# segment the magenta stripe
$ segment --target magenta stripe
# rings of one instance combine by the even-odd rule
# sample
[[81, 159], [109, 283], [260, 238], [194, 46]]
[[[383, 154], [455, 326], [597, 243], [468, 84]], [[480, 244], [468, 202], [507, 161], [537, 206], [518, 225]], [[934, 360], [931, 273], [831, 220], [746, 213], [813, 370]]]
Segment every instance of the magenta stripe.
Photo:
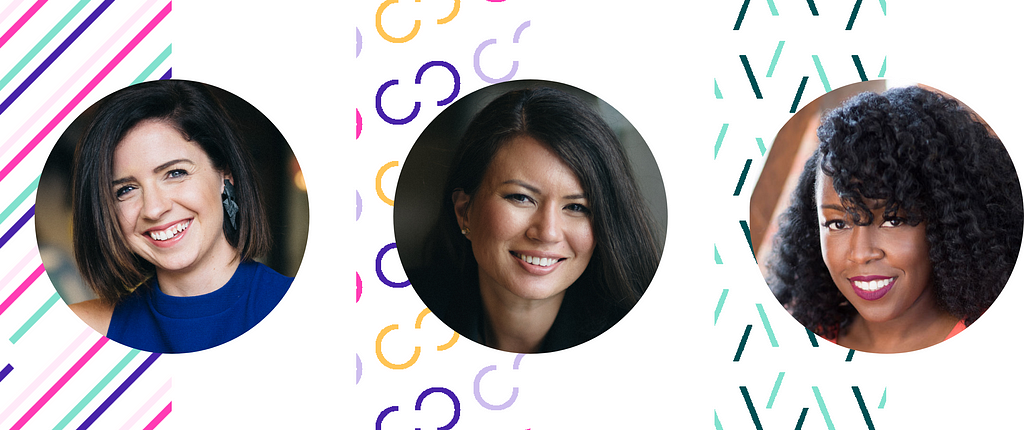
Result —
[[26, 280], [0, 305], [0, 314], [6, 311], [17, 298], [44, 272], [44, 268], [41, 263]]
[[38, 0], [3, 36], [0, 36], [0, 48], [37, 12], [47, 0]]
[[171, 412], [172, 407], [172, 403], [169, 402], [161, 411], [143, 430], [151, 430], [161, 423], [164, 418]]
[[110, 72], [117, 65], [154, 29], [171, 10], [171, 3], [169, 3], [107, 64], [47, 125], [0, 171], [0, 182], [4, 179], [38, 144], [44, 138], [101, 82]]
[[106, 337], [101, 337], [47, 392], [15, 423], [10, 430], [17, 430], [22, 428], [65, 384], [92, 358], [109, 339]]

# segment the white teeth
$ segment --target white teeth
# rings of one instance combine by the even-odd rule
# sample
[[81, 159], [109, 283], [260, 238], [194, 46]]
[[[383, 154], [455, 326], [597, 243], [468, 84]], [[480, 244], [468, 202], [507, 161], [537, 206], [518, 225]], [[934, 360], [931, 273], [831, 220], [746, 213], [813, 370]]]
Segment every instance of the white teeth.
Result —
[[880, 289], [890, 284], [893, 280], [893, 278], [887, 278], [885, 279], [869, 281], [853, 281], [854, 285], [858, 288], [862, 290], [869, 291], [875, 291]]
[[187, 220], [161, 231], [155, 231], [149, 232], [150, 237], [158, 241], [164, 241], [172, 238], [182, 231], [186, 229], [190, 224], [191, 220]]
[[558, 259], [552, 258], [545, 258], [529, 256], [517, 253], [513, 253], [516, 257], [531, 265], [536, 265], [544, 267], [550, 266], [558, 261]]

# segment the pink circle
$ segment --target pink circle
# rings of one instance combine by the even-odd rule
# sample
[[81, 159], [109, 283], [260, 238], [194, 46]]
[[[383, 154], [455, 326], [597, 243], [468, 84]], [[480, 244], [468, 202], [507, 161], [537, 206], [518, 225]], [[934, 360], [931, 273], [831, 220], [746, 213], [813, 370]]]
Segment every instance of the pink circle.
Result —
[[357, 107], [356, 112], [356, 139], [358, 139], [361, 134], [362, 126], [362, 117]]
[[362, 291], [362, 284], [360, 275], [356, 271], [356, 302], [358, 303], [361, 297]]

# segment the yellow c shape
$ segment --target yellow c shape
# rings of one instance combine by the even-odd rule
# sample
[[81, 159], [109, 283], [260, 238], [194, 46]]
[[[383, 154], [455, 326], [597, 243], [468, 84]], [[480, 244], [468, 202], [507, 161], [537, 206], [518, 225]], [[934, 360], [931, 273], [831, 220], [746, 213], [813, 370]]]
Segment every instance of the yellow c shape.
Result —
[[415, 347], [413, 356], [406, 362], [401, 364], [396, 364], [389, 361], [384, 357], [382, 350], [382, 342], [385, 335], [390, 332], [399, 328], [399, 324], [392, 324], [392, 325], [385, 327], [379, 334], [376, 340], [376, 354], [379, 361], [387, 367], [392, 369], [399, 370], [408, 368], [416, 362], [422, 349], [418, 346]]
[[[421, 23], [420, 20], [415, 20], [413, 28], [411, 32], [405, 36], [397, 38], [389, 35], [384, 29], [382, 23], [382, 15], [385, 9], [390, 5], [398, 3], [400, 0], [385, 0], [378, 8], [375, 18], [376, 28], [379, 34], [386, 40], [393, 43], [403, 43], [408, 41], [415, 37], [418, 32]], [[458, 0], [456, 0], [456, 4], [458, 5]]]
[[380, 168], [377, 174], [375, 183], [376, 187], [376, 191], [379, 198], [384, 202], [389, 205], [394, 206], [394, 201], [386, 196], [382, 188], [382, 178], [386, 171], [391, 168], [399, 165], [399, 161], [391, 161]]
[[459, 11], [460, 5], [460, 0], [454, 0], [454, 7], [451, 13], [447, 17], [437, 20], [437, 24], [444, 24], [453, 20]]

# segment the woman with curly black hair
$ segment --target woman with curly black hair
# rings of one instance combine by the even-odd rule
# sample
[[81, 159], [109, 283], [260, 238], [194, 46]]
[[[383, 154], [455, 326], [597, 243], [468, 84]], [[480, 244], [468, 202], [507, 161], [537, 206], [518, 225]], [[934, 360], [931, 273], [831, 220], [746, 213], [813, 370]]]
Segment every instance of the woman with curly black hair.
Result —
[[845, 347], [872, 352], [903, 352], [924, 348], [948, 339], [975, 321], [993, 303], [1007, 281], [1019, 254], [1024, 218], [1020, 185], [1013, 165], [1003, 145], [973, 113], [952, 99], [915, 86], [857, 95], [824, 117], [817, 133], [820, 145], [805, 165], [790, 207], [781, 217], [767, 279], [777, 297], [796, 319], [814, 332]]

